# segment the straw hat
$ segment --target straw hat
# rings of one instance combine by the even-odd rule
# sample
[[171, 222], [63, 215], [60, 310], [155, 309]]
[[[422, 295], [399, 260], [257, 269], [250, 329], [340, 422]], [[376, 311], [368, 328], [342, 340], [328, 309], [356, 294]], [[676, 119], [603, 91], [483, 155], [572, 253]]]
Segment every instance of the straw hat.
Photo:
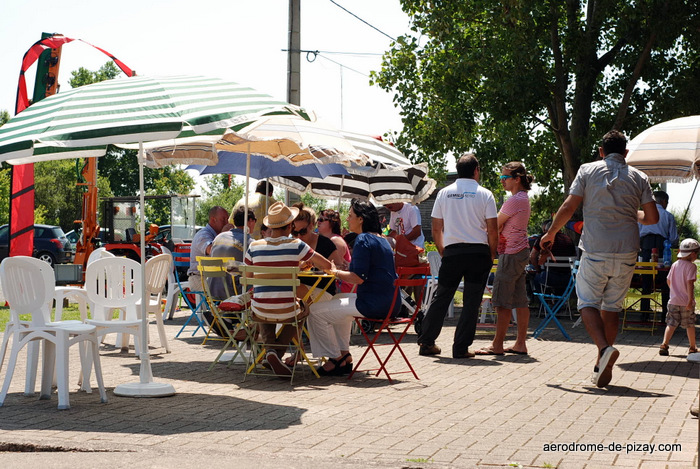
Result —
[[299, 209], [294, 207], [287, 207], [283, 202], [277, 202], [269, 207], [267, 216], [264, 216], [263, 223], [270, 228], [278, 228], [283, 227], [293, 222], [299, 213]]

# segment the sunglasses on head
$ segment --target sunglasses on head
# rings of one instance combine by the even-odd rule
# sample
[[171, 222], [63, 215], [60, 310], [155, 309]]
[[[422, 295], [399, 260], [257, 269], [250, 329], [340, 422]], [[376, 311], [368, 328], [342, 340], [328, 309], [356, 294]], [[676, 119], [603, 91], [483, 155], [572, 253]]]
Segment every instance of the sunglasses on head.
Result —
[[511, 178], [515, 178], [518, 176], [508, 175], [501, 175], [500, 178], [501, 181]]
[[306, 227], [298, 231], [294, 230], [292, 231], [292, 235], [296, 237], [297, 236], [303, 236], [307, 234], [308, 232], [308, 227]]

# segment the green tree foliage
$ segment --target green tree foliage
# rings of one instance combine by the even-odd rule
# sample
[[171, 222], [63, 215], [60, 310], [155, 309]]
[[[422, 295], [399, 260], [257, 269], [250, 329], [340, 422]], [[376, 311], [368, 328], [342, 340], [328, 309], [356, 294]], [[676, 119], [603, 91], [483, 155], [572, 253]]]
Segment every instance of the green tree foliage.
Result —
[[[34, 165], [35, 177], [35, 222], [59, 225], [66, 231], [73, 229], [74, 221], [81, 219], [84, 186], [79, 186], [79, 176], [82, 165], [82, 160], [67, 159], [38, 163]], [[111, 195], [108, 181], [103, 177], [98, 177], [98, 193], [104, 197]], [[38, 216], [43, 212], [43, 221], [39, 221]]]
[[98, 71], [91, 71], [81, 66], [78, 70], [71, 72], [71, 78], [69, 81], [71, 88], [75, 88], [89, 84], [95, 83], [110, 79], [116, 78], [121, 72], [117, 66], [111, 61], [109, 61], [102, 66]]
[[221, 175], [204, 176], [203, 198], [197, 201], [196, 220], [197, 225], [205, 226], [208, 222], [208, 213], [211, 208], [215, 206], [220, 206], [225, 208], [230, 213], [237, 201], [244, 195], [245, 185], [237, 183], [233, 178], [229, 187], [228, 179], [228, 175]]
[[700, 2], [680, 0], [632, 0], [625, 2], [609, 0], [510, 0], [504, 1], [434, 2], [426, 0], [401, 0], [404, 11], [411, 16], [413, 34], [400, 37], [385, 55], [381, 72], [372, 73], [372, 81], [387, 90], [395, 91], [395, 102], [401, 106], [404, 126], [395, 143], [415, 161], [428, 161], [435, 176], [442, 176], [446, 155], [475, 150], [480, 159], [484, 185], [498, 189], [496, 176], [505, 162], [523, 160], [545, 191], [534, 203], [536, 210], [550, 211], [560, 203], [581, 164], [597, 158], [596, 144], [604, 133], [614, 127], [632, 135], [660, 121], [697, 113], [700, 103]]

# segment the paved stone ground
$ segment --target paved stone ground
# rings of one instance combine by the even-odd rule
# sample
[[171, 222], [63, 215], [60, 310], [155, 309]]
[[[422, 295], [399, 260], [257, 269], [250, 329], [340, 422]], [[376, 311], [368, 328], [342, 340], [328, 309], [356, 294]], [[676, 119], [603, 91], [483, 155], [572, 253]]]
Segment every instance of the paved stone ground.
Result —
[[[449, 352], [440, 357], [419, 357], [414, 334], [408, 336], [404, 347], [421, 380], [403, 374], [393, 386], [386, 379], [361, 375], [352, 379], [303, 377], [292, 385], [286, 379], [251, 376], [242, 382], [242, 367], [218, 365], [211, 372], [207, 370], [221, 344], [201, 345], [202, 337], [173, 339], [189, 312], [184, 311], [165, 325], [174, 352], [167, 354], [153, 346], [152, 370], [156, 381], [171, 383], [178, 393], [173, 397], [153, 399], [122, 398], [110, 392], [117, 384], [138, 381], [139, 361], [106, 347], [101, 356], [110, 403], [100, 405], [98, 395], [71, 391], [71, 410], [57, 411], [55, 394], [49, 402], [23, 396], [24, 363], [19, 364], [7, 399], [0, 411], [0, 452], [0, 467], [93, 467], [103, 464], [113, 468], [150, 467], [190, 467], [215, 462], [230, 467], [442, 467], [493, 468], [519, 464], [525, 467], [592, 468], [689, 468], [698, 466], [698, 420], [689, 417], [688, 409], [698, 396], [698, 365], [686, 361], [687, 344], [680, 332], [675, 335], [668, 358], [657, 354], [660, 333], [628, 332], [619, 335], [620, 356], [610, 387], [598, 389], [588, 383], [596, 353], [582, 326], [571, 330], [572, 321], [563, 322], [574, 338], [568, 343], [556, 329], [548, 329], [539, 340], [529, 340], [530, 356], [513, 355], [456, 360], [449, 354], [455, 321], [449, 319], [437, 344]], [[491, 331], [479, 331], [474, 347], [489, 345]], [[69, 449], [74, 451], [19, 453], [20, 449], [33, 445], [45, 450]], [[361, 337], [353, 337], [352, 353], [357, 361], [362, 351]], [[154, 345], [158, 345], [155, 327], [150, 325]], [[548, 451], [553, 444], [570, 446]], [[531, 329], [540, 319], [532, 319]]]

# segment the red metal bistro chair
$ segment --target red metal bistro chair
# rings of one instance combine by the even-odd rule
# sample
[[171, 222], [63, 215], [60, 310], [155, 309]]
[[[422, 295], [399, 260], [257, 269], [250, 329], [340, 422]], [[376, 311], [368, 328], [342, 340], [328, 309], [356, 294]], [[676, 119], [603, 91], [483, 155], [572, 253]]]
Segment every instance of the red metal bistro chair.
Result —
[[[393, 382], [386, 365], [397, 350], [403, 358], [409, 369], [402, 371], [393, 372], [393, 374], [412, 373], [415, 378], [419, 379], [405, 354], [401, 348], [400, 344], [415, 320], [420, 308], [427, 280], [430, 275], [430, 269], [429, 264], [417, 267], [401, 267], [397, 268], [398, 279], [394, 282], [395, 289], [392, 303], [385, 319], [373, 319], [362, 316], [354, 318], [368, 345], [366, 349], [350, 374], [348, 380], [358, 371], [376, 371], [375, 377], [383, 371], [390, 382]], [[405, 287], [420, 287], [420, 293], [410, 317], [400, 317], [392, 318], [391, 314], [397, 301], [402, 301], [402, 296], [400, 290]], [[379, 368], [367, 369], [359, 369], [365, 358], [371, 350], [379, 363]], [[361, 325], [361, 321], [368, 321], [378, 326], [375, 332], [365, 332]], [[383, 360], [376, 348], [381, 346], [391, 346], [390, 351]], [[386, 331], [391, 339], [391, 343], [377, 343], [382, 331]], [[398, 330], [392, 331], [389, 326], [399, 326]]]

